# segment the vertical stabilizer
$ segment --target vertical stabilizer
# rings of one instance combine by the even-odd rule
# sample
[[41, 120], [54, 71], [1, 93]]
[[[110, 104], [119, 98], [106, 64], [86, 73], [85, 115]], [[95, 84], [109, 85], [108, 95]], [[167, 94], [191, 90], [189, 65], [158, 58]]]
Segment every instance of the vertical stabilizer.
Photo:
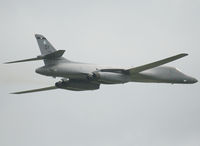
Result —
[[38, 43], [40, 49], [41, 55], [45, 55], [55, 52], [56, 50], [45, 37], [39, 34], [36, 34], [35, 36]]
[[[35, 34], [35, 36], [39, 46], [42, 57], [43, 56], [53, 53], [57, 51], [51, 44], [44, 36], [39, 34]], [[61, 61], [66, 60], [64, 57], [59, 57], [61, 58], [53, 59], [44, 59], [45, 66], [46, 65], [50, 65], [55, 64]]]

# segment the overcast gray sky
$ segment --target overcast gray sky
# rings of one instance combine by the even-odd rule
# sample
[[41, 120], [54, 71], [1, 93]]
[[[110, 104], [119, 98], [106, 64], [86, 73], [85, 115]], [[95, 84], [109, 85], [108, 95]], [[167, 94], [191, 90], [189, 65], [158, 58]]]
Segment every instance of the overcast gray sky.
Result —
[[[13, 96], [9, 92], [43, 87], [52, 85], [59, 80], [39, 75], [34, 72], [35, 68], [42, 66], [44, 62], [31, 62], [11, 65], [0, 65], [0, 137], [0, 145], [5, 146], [50, 146], [57, 145], [64, 146], [68, 145], [75, 146], [147, 146], [200, 146], [200, 88], [199, 83], [191, 85], [152, 84], [132, 83], [110, 86], [103, 85], [99, 91], [74, 92], [65, 90], [60, 90]], [[199, 58], [200, 50], [200, 0], [97, 0], [58, 0], [54, 1], [44, 0], [34, 0], [30, 1], [24, 0], [0, 0], [0, 63], [8, 61], [38, 56], [40, 51], [34, 37], [35, 33], [43, 34], [58, 49], [66, 49], [65, 57], [72, 60], [101, 64], [114, 65], [137, 66], [184, 52], [189, 54], [189, 56], [169, 64], [178, 68], [187, 74], [200, 80], [200, 63]]]

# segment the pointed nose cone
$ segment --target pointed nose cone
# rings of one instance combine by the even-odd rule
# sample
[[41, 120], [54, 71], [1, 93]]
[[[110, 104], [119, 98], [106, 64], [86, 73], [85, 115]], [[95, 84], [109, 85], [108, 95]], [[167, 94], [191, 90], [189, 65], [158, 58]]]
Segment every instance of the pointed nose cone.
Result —
[[188, 81], [188, 83], [193, 84], [198, 82], [198, 80], [192, 77], [190, 77]]
[[199, 81], [197, 79], [193, 78], [193, 83], [197, 83]]
[[199, 81], [195, 78], [194, 77], [186, 76], [184, 80], [182, 81], [186, 84], [193, 84], [198, 82]]

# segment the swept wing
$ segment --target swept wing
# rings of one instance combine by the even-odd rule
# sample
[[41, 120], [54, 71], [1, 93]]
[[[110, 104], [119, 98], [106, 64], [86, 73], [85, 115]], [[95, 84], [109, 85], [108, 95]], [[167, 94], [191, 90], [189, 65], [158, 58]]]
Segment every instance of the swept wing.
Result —
[[126, 70], [127, 71], [131, 74], [137, 73], [153, 68], [157, 67], [170, 62], [174, 61], [183, 57], [187, 56], [189, 54], [183, 53], [181, 54], [180, 54], [167, 58], [151, 63], [144, 65], [133, 68]]
[[57, 87], [55, 86], [51, 86], [49, 87], [41, 88], [29, 90], [22, 91], [10, 93], [13, 94], [21, 94], [28, 93], [37, 92], [50, 90], [57, 89]]

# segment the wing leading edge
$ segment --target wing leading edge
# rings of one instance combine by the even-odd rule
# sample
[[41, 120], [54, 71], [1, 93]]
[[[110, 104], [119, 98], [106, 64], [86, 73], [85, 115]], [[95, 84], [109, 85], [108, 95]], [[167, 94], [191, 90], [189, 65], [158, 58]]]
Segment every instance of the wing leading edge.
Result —
[[149, 69], [157, 67], [170, 62], [174, 61], [183, 57], [187, 56], [189, 54], [183, 53], [170, 57], [164, 59], [151, 63], [136, 67], [128, 69], [118, 69], [120, 68], [112, 69], [102, 69], [99, 71], [104, 72], [111, 72], [116, 73], [131, 74], [138, 73]]
[[183, 53], [181, 54], [180, 54], [170, 57], [160, 60], [155, 62], [140, 66], [126, 70], [129, 74], [139, 73], [140, 72], [153, 68], [157, 67], [170, 62], [174, 61], [183, 57], [187, 56], [189, 54]]

